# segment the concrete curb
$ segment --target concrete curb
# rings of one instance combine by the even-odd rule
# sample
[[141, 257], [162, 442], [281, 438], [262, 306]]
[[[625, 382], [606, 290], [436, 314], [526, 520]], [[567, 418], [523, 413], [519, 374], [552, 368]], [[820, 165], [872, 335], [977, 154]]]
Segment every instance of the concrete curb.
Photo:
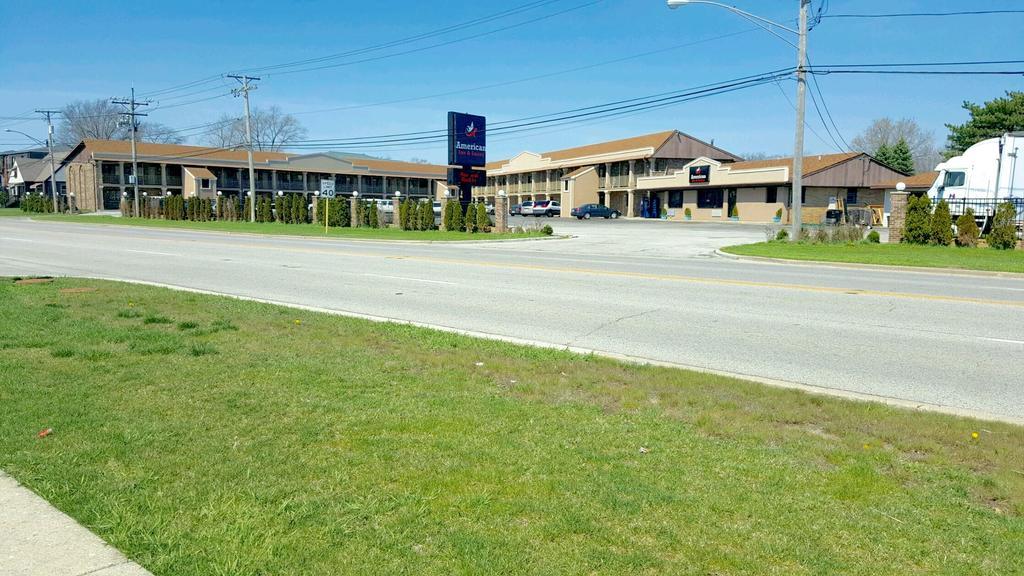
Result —
[[874, 402], [909, 410], [931, 412], [967, 418], [1000, 422], [1024, 426], [1024, 418], [1020, 418], [900, 398], [776, 379], [630, 355], [615, 352], [457, 328], [443, 325], [419, 322], [384, 316], [373, 315], [352, 311], [319, 307], [248, 296], [243, 296], [170, 284], [106, 277], [84, 276], [91, 279], [115, 281], [170, 289], [178, 291], [226, 297], [238, 300], [256, 302], [327, 314], [361, 319], [382, 323], [390, 323], [432, 329], [465, 336], [526, 346], [598, 356], [627, 363], [688, 370], [708, 374], [745, 380], [779, 388], [794, 389], [813, 394], [836, 397], [855, 401]]
[[715, 255], [736, 261], [744, 261], [774, 264], [781, 264], [831, 268], [858, 269], [878, 271], [894, 271], [908, 273], [939, 275], [950, 275], [974, 277], [1024, 279], [1024, 273], [986, 271], [949, 268], [921, 267], [840, 262], [790, 259], [756, 256], [738, 255], [726, 252], [721, 249], [715, 249]]

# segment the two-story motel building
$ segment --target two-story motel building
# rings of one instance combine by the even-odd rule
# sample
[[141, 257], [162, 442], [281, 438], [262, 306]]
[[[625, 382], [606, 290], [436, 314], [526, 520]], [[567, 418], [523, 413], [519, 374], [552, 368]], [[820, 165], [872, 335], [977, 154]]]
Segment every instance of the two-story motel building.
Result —
[[[333, 179], [339, 195], [349, 196], [354, 191], [367, 198], [392, 198], [396, 191], [413, 198], [432, 198], [445, 189], [446, 167], [331, 153], [300, 154], [256, 151], [254, 155], [256, 188], [257, 195], [281, 193], [311, 195], [319, 191], [321, 179]], [[212, 198], [218, 195], [236, 196], [250, 189], [247, 156], [244, 150], [147, 143], [137, 143], [138, 184], [142, 195], [159, 196], [174, 194]], [[125, 141], [84, 140], [67, 155], [62, 165], [66, 166], [68, 193], [75, 193], [78, 209], [85, 212], [117, 209], [122, 195], [133, 191], [130, 143]]]

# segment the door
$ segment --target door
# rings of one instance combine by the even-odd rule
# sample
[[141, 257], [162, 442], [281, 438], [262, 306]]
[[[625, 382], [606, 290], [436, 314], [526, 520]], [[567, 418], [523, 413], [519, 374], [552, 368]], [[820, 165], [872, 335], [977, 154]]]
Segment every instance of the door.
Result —
[[737, 201], [737, 189], [728, 189], [727, 194], [727, 216], [731, 217], [735, 206]]

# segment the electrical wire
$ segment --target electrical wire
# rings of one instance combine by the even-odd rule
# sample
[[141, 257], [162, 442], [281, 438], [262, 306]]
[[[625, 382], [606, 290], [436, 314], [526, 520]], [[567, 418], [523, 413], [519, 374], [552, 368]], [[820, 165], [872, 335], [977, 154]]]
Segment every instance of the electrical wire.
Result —
[[959, 16], [991, 15], [998, 14], [1024, 14], [1024, 10], [1018, 9], [1000, 9], [998, 10], [982, 10], [939, 12], [892, 13], [886, 14], [857, 14], [853, 13], [841, 14], [833, 14], [825, 15], [824, 18], [834, 19], [843, 18], [869, 19], [890, 18], [917, 17], [936, 17]]

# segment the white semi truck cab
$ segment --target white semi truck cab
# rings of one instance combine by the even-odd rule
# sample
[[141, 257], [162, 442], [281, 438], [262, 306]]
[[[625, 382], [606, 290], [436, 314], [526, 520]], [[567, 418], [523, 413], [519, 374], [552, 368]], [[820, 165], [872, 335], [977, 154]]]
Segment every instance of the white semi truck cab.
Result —
[[972, 207], [981, 227], [987, 226], [997, 204], [1008, 200], [1017, 205], [1018, 215], [1024, 210], [1024, 162], [1019, 162], [1021, 153], [1024, 153], [1024, 132], [1014, 132], [979, 142], [968, 148], [962, 155], [953, 157], [937, 166], [938, 178], [927, 193], [933, 203], [943, 199], [948, 202], [954, 218]]

